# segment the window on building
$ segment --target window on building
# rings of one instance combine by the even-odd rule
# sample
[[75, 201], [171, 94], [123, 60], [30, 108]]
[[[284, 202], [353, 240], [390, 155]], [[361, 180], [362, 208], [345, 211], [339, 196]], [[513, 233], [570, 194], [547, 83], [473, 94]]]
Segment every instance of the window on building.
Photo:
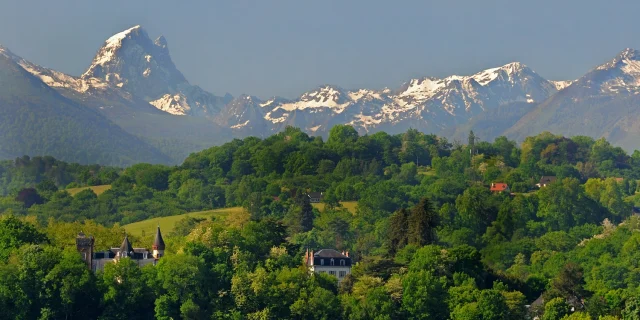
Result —
[[346, 275], [346, 271], [339, 271], [339, 278], [344, 278]]
[[324, 265], [324, 259], [320, 259], [320, 263], [323, 267]]
[[329, 274], [333, 276], [337, 275], [336, 274], [336, 272], [334, 271], [329, 271]]
[[347, 265], [346, 264], [346, 261], [343, 259], [340, 260], [340, 265], [343, 266]]
[[330, 265], [333, 266], [335, 265], [335, 262], [333, 258], [330, 260]]

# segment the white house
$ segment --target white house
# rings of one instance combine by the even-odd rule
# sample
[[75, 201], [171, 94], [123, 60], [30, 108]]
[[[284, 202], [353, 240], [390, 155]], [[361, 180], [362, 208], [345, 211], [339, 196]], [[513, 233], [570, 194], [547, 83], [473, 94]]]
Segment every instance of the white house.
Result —
[[311, 272], [318, 273], [328, 273], [328, 274], [336, 277], [339, 283], [345, 278], [347, 274], [350, 274], [351, 270], [352, 261], [349, 255], [348, 251], [342, 253], [332, 249], [323, 249], [316, 252], [307, 250], [305, 257], [305, 263]]

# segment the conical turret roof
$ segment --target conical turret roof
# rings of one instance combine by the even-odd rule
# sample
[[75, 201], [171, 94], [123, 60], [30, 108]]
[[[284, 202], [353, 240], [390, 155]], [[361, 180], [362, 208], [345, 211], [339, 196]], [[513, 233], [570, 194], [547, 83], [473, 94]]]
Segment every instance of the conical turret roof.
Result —
[[162, 236], [159, 225], [158, 225], [153, 245], [153, 249], [156, 250], [165, 250], [165, 243]]
[[128, 235], [125, 235], [125, 237], [121, 246], [120, 247], [120, 256], [128, 256], [133, 255], [134, 250], [133, 249], [132, 245], [129, 240], [128, 237]]

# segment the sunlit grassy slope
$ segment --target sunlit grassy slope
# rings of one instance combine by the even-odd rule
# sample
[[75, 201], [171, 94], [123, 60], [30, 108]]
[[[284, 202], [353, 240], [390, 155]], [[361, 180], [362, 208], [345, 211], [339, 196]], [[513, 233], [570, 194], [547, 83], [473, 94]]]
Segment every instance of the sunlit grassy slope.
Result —
[[[154, 233], [159, 224], [163, 233], [168, 234], [173, 230], [175, 223], [188, 216], [195, 218], [203, 218], [207, 219], [213, 215], [217, 219], [224, 220], [227, 225], [238, 225], [248, 220], [248, 214], [244, 212], [243, 207], [232, 207], [206, 211], [187, 213], [187, 214], [149, 219], [129, 224], [123, 226], [128, 233], [134, 235], [142, 237], [143, 235], [147, 236]], [[351, 212], [355, 213], [357, 201], [351, 201], [349, 202], [341, 202], [342, 206]], [[316, 203], [312, 205], [321, 211], [324, 210], [324, 203]]]
[[[341, 202], [342, 207], [348, 210], [353, 214], [355, 214], [356, 213], [357, 201], [344, 201], [346, 202]], [[312, 205], [316, 208], [321, 211], [323, 211], [325, 207], [325, 204], [323, 203], [313, 203]]]
[[66, 189], [67, 193], [68, 192], [73, 196], [78, 193], [84, 190], [88, 189], [92, 189], [93, 191], [96, 195], [100, 195], [101, 194], [107, 190], [111, 189], [111, 185], [98, 185], [100, 186], [83, 187]]
[[248, 215], [244, 211], [242, 207], [232, 207], [206, 211], [188, 213], [181, 215], [162, 217], [149, 219], [129, 224], [123, 226], [127, 233], [142, 237], [144, 231], [144, 235], [154, 234], [157, 226], [159, 225], [164, 235], [173, 231], [175, 223], [188, 216], [195, 218], [208, 218], [215, 215], [215, 219], [224, 219], [226, 223], [232, 225], [239, 224], [248, 219]]

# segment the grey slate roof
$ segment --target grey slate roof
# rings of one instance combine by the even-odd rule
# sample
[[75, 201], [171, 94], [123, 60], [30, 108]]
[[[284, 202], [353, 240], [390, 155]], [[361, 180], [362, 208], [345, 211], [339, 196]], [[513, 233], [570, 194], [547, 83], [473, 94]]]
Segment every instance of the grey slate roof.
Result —
[[165, 250], [165, 243], [162, 236], [159, 225], [158, 225], [154, 241], [152, 249], [159, 250]]
[[125, 252], [127, 256], [132, 256], [134, 252], [134, 250], [129, 240], [127, 235], [125, 235], [125, 237], [121, 246], [120, 247], [121, 256], [122, 256], [122, 252]]
[[539, 182], [541, 184], [549, 184], [554, 182], [558, 179], [557, 178], [556, 176], [542, 176]]
[[350, 259], [348, 256], [344, 255], [336, 250], [332, 249], [323, 249], [319, 251], [314, 253], [314, 258], [343, 258]]

